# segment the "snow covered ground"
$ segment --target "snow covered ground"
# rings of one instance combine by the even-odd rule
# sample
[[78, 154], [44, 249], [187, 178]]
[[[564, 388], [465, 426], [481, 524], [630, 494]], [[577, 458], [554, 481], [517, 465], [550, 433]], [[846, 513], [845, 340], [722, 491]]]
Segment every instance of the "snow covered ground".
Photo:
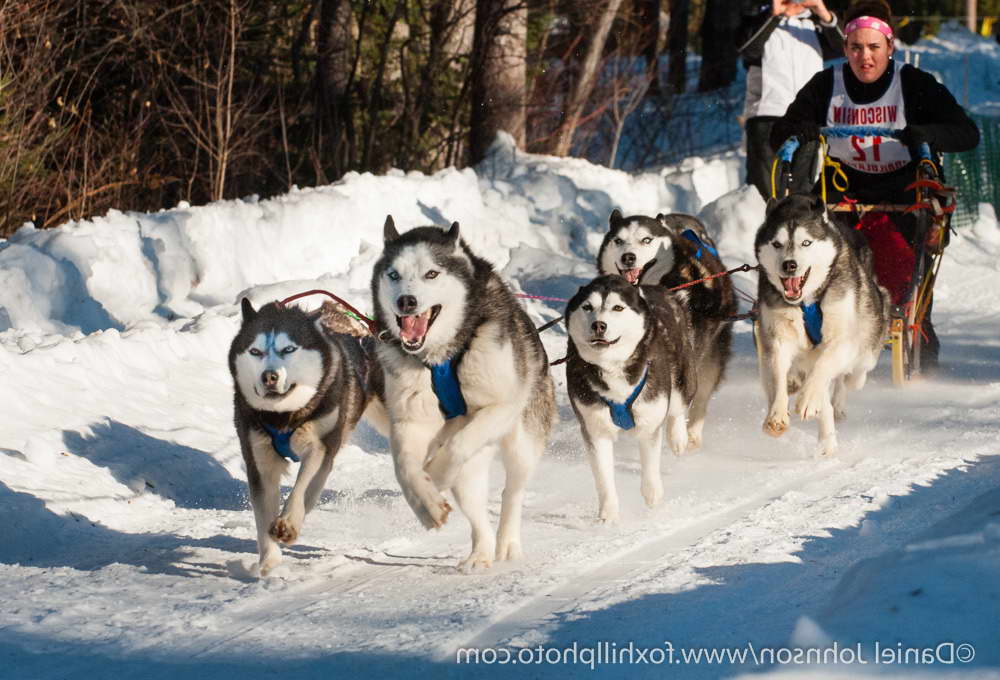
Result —
[[[339, 456], [327, 492], [279, 571], [262, 581], [249, 576], [256, 548], [238, 443], [231, 423], [232, 387], [225, 360], [244, 291], [259, 302], [315, 287], [331, 289], [368, 311], [368, 281], [387, 212], [400, 228], [459, 220], [464, 237], [520, 291], [565, 298], [594, 274], [593, 261], [609, 213], [689, 212], [703, 216], [731, 267], [752, 260], [752, 236], [764, 213], [755, 192], [739, 187], [739, 155], [689, 159], [682, 166], [633, 176], [576, 160], [526, 156], [501, 143], [478, 171], [349, 176], [339, 183], [267, 200], [246, 199], [144, 214], [120, 213], [43, 232], [25, 228], [0, 246], [0, 504], [0, 678], [337, 677], [344, 675], [576, 677], [581, 675], [715, 678], [764, 672], [786, 677], [937, 676], [1000, 677], [1000, 223], [986, 204], [976, 225], [953, 238], [936, 291], [935, 317], [943, 344], [941, 376], [903, 390], [892, 387], [885, 362], [849, 405], [849, 419], [839, 429], [842, 452], [833, 460], [815, 457], [815, 423], [796, 423], [780, 441], [761, 434], [764, 407], [748, 325], [739, 322], [729, 375], [710, 407], [703, 450], [685, 458], [664, 458], [665, 503], [648, 511], [639, 494], [637, 449], [626, 440], [616, 462], [623, 517], [619, 526], [597, 527], [593, 483], [560, 369], [554, 368], [561, 418], [525, 502], [525, 560], [467, 576], [453, 569], [468, 547], [467, 524], [457, 514], [438, 532], [424, 532], [399, 494], [385, 440], [363, 425]], [[525, 305], [538, 323], [562, 313], [558, 304], [533, 301]], [[543, 335], [550, 357], [563, 356], [566, 335], [558, 327]], [[495, 474], [491, 511], [498, 512], [500, 474]]]

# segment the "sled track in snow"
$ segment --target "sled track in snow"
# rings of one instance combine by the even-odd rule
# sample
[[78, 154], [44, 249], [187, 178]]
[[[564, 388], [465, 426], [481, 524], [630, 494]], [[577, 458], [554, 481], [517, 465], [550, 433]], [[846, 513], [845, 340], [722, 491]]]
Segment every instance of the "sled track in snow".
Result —
[[[541, 628], [556, 621], [560, 615], [568, 612], [589, 593], [616, 583], [627, 584], [635, 581], [638, 576], [652, 569], [667, 569], [674, 563], [669, 557], [730, 525], [756, 510], [765, 507], [791, 491], [797, 490], [812, 480], [830, 476], [833, 470], [825, 469], [799, 476], [766, 493], [760, 494], [736, 506], [632, 548], [613, 555], [589, 571], [579, 574], [559, 585], [535, 596], [488, 625], [473, 636], [441, 648], [436, 656], [438, 661], [451, 661], [457, 648], [494, 648], [502, 646], [518, 635]], [[839, 459], [841, 469], [851, 461]]]
[[[396, 562], [374, 563], [377, 558], [408, 560], [415, 559], [410, 557], [395, 558], [382, 551], [367, 549], [365, 556], [360, 556], [358, 550], [343, 556], [354, 565], [344, 565], [327, 574], [312, 576], [307, 583], [298, 588], [294, 587], [280, 593], [282, 606], [277, 598], [262, 604], [258, 599], [247, 605], [242, 616], [239, 611], [230, 612], [239, 615], [241, 622], [236, 632], [231, 632], [190, 650], [186, 656], [192, 659], [205, 657], [231, 643], [264, 626], [273, 627], [280, 622], [294, 616], [300, 615], [302, 611], [332, 595], [352, 593], [397, 580], [402, 573], [415, 566], [406, 562]], [[341, 570], [345, 572], [340, 576], [336, 572]], [[420, 558], [430, 560], [438, 558]], [[447, 561], [452, 558], [440, 558]]]

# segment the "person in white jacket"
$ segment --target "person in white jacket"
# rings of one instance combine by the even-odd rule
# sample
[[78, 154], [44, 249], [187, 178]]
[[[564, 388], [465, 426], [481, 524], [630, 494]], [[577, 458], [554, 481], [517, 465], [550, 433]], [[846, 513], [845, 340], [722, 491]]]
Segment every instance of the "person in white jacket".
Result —
[[[744, 3], [741, 25], [738, 35], [739, 51], [747, 70], [747, 87], [743, 117], [746, 140], [746, 182], [755, 186], [765, 200], [771, 196], [771, 169], [774, 153], [768, 141], [773, 122], [783, 115], [797, 93], [824, 65], [824, 58], [842, 57], [843, 35], [838, 26], [836, 16], [826, 8], [823, 0], [771, 0], [767, 4], [752, 0]], [[810, 173], [805, 169], [794, 176], [807, 177]]]

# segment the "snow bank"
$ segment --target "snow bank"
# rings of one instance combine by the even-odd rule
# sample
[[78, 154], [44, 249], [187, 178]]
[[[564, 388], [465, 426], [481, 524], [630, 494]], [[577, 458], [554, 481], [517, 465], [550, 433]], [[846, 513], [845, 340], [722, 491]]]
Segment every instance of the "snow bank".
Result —
[[[465, 239], [503, 268], [518, 247], [536, 248], [550, 254], [593, 255], [610, 211], [617, 207], [628, 213], [695, 212], [739, 184], [739, 159], [733, 155], [708, 160], [690, 159], [680, 166], [637, 175], [612, 170], [577, 159], [534, 156], [516, 151], [509, 136], [500, 136], [486, 161], [476, 170], [447, 169], [431, 175], [393, 171], [384, 176], [350, 173], [334, 185], [293, 191], [266, 201], [252, 197], [195, 207], [184, 204], [152, 214], [118, 212], [44, 231], [26, 225], [0, 246], [0, 331], [4, 340], [29, 334], [67, 334], [125, 328], [137, 322], [190, 318], [213, 306], [232, 303], [238, 294], [253, 287], [288, 281], [336, 283], [344, 293], [366, 294], [371, 266], [378, 254], [385, 214], [392, 214], [400, 228], [460, 221]], [[295, 290], [287, 284], [268, 292]]]

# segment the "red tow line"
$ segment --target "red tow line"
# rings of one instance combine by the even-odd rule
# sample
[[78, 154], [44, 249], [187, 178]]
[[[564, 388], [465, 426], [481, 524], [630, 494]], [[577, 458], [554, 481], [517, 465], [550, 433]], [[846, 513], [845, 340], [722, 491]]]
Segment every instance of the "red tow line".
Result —
[[707, 281], [725, 276], [728, 276], [738, 272], [748, 272], [758, 270], [759, 266], [752, 266], [748, 264], [743, 264], [743, 265], [727, 271], [715, 274], [667, 289], [668, 292], [682, 289]]

